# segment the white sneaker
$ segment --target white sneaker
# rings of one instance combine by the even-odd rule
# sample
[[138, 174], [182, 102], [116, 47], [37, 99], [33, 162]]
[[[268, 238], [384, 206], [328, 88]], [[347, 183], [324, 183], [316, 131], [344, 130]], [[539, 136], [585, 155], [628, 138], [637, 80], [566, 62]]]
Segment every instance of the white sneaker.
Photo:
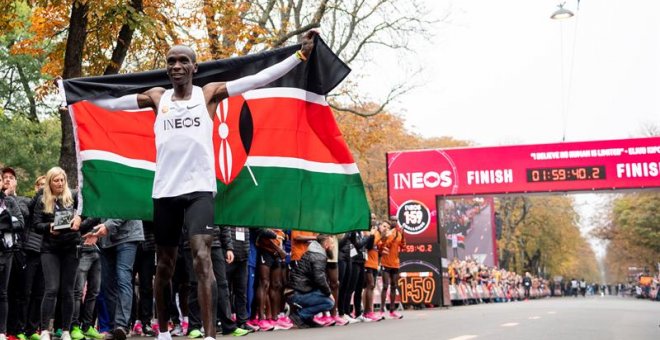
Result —
[[172, 336], [170, 332], [169, 331], [167, 332], [159, 332], [158, 337], [157, 335], [157, 340], [172, 340]]
[[176, 337], [184, 336], [185, 335], [182, 327], [180, 324], [177, 324], [171, 332], [170, 331], [171, 336]]
[[360, 321], [358, 322], [371, 322], [374, 321], [368, 318], [363, 315], [359, 315], [356, 319]]
[[69, 331], [63, 331], [61, 336], [60, 339], [61, 340], [72, 340], [71, 336]]
[[51, 340], [50, 333], [47, 331], [42, 331], [40, 335], [40, 340]]
[[6, 334], [2, 333], [0, 333], [0, 340], [7, 340], [7, 338]]
[[350, 324], [358, 323], [360, 321], [356, 319], [351, 317], [349, 314], [346, 314], [341, 317], [348, 322]]

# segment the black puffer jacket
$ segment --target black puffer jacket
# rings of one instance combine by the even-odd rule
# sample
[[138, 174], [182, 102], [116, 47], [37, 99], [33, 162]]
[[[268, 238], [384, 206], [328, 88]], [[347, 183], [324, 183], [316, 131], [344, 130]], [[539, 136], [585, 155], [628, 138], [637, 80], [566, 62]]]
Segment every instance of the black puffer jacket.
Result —
[[356, 253], [351, 258], [352, 263], [364, 263], [366, 258], [367, 250], [367, 246], [370, 238], [372, 239], [371, 244], [373, 244], [373, 236], [371, 235], [367, 237], [364, 236], [361, 231], [355, 231], [355, 241], [356, 241], [355, 245]]
[[23, 247], [24, 250], [29, 251], [36, 253], [41, 253], [42, 235], [36, 232], [33, 226], [32, 222], [34, 214], [34, 209], [38, 200], [40, 200], [43, 191], [41, 188], [34, 197], [30, 201], [28, 205], [29, 215], [30, 216], [26, 224], [26, 238]]
[[[24, 228], [24, 221], [22, 213], [19, 206], [14, 197], [10, 196], [5, 196], [4, 192], [0, 191], [0, 207], [2, 211], [0, 213], [0, 239], [0, 251], [5, 252], [15, 251], [19, 249], [20, 236], [23, 232]], [[5, 240], [5, 236], [10, 236], [7, 238], [11, 238], [11, 245]]]
[[351, 250], [355, 249], [359, 251], [364, 249], [366, 242], [364, 241], [360, 231], [353, 231], [345, 233], [339, 242], [339, 261], [351, 261]]
[[327, 258], [326, 253], [322, 246], [317, 241], [312, 241], [307, 250], [303, 255], [297, 266], [294, 267], [290, 275], [289, 283], [289, 287], [300, 293], [308, 293], [314, 290], [319, 289], [325, 296], [330, 296], [331, 292], [326, 277], [326, 268]]
[[[249, 243], [250, 236], [250, 232], [248, 228], [236, 227], [229, 227], [231, 234], [231, 238], [233, 243], [234, 251], [233, 249], [235, 259], [233, 261], [247, 261], [249, 256], [250, 248], [250, 241]], [[238, 240], [236, 232], [240, 229], [241, 232], [243, 232], [243, 236], [242, 240]]]
[[[32, 225], [35, 231], [43, 236], [41, 250], [44, 253], [48, 253], [73, 248], [75, 248], [81, 241], [81, 235], [90, 231], [92, 226], [82, 227], [77, 231], [73, 231], [69, 229], [61, 230], [57, 236], [50, 233], [50, 225], [54, 220], [54, 214], [44, 212], [45, 206], [42, 200], [37, 199], [32, 220]], [[72, 206], [66, 209], [71, 209], [75, 212], [78, 206], [78, 197], [74, 191], [73, 196], [74, 201]], [[56, 206], [61, 207], [62, 205], [59, 201]]]
[[139, 244], [143, 252], [153, 252], [156, 250], [155, 241], [154, 228], [154, 223], [151, 221], [142, 221], [145, 240]]

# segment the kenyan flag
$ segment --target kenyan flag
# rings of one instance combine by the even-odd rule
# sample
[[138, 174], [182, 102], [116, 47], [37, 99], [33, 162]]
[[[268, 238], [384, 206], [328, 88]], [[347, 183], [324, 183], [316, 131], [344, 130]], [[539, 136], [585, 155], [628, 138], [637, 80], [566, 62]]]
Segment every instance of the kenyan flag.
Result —
[[[369, 209], [359, 172], [351, 154], [338, 129], [324, 96], [351, 71], [327, 47], [321, 40], [317, 40], [316, 48], [308, 62], [301, 64], [281, 79], [266, 87], [227, 99], [218, 106], [214, 121], [214, 142], [218, 191], [216, 198], [216, 220], [218, 224], [307, 230], [328, 233], [335, 233], [367, 228], [369, 224]], [[117, 97], [158, 86], [169, 87], [169, 82], [163, 70], [132, 74], [65, 80], [63, 86], [76, 131], [83, 211], [83, 215], [92, 216], [150, 220], [152, 216], [152, 202], [151, 198], [156, 156], [153, 127], [155, 116], [153, 110], [123, 111], [109, 111], [98, 107], [85, 100], [107, 95]], [[201, 63], [194, 82], [198, 87], [213, 81], [225, 81], [254, 73], [291, 55], [300, 46], [292, 46], [251, 56]]]

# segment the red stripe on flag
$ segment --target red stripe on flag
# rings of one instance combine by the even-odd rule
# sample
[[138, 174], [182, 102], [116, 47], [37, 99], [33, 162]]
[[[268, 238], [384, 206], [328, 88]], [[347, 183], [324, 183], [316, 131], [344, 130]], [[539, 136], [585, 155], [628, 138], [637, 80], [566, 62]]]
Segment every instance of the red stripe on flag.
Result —
[[265, 98], [261, 99], [251, 99], [247, 101], [253, 116], [254, 128], [254, 138], [249, 156], [267, 156], [299, 158], [310, 161], [328, 163], [354, 163], [354, 159], [335, 122], [331, 109], [327, 106], [290, 98]]
[[[316, 162], [350, 164], [355, 162], [336, 124], [331, 109], [327, 106], [290, 98], [249, 99], [248, 104], [253, 116], [254, 136], [249, 156], [286, 157], [298, 158]], [[155, 115], [152, 111], [108, 111], [85, 101], [73, 105], [81, 151], [96, 150], [111, 152], [124, 157], [155, 162], [156, 158], [154, 127]], [[234, 130], [238, 126], [231, 126], [230, 131], [231, 136], [239, 131]], [[216, 121], [214, 139], [219, 139]], [[237, 165], [242, 168], [240, 160]]]
[[108, 111], [86, 101], [73, 104], [74, 116], [76, 121], [79, 147], [80, 151], [91, 150], [100, 150], [114, 153], [124, 157], [155, 162], [156, 158], [155, 137], [153, 128], [155, 120], [155, 114], [152, 110], [135, 112], [119, 111]]

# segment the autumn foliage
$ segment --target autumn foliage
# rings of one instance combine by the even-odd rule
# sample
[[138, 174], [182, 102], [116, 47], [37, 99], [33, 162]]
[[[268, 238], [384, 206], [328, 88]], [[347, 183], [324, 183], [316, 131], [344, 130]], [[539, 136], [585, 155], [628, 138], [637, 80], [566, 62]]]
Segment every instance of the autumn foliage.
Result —
[[[302, 0], [283, 1], [273, 0], [116, 0], [5, 0], [0, 3], [0, 51], [12, 57], [0, 61], [0, 70], [11, 74], [29, 64], [38, 76], [22, 76], [23, 89], [12, 87], [4, 93], [0, 85], [0, 101], [11, 102], [20, 89], [25, 94], [20, 97], [42, 99], [56, 90], [50, 84], [53, 77], [60, 76], [65, 78], [150, 70], [164, 67], [165, 52], [174, 44], [187, 44], [196, 49], [199, 61], [253, 53], [295, 42], [300, 34], [311, 28], [320, 27], [325, 41], [350, 67], [378, 56], [370, 55], [370, 48], [377, 46], [406, 51], [410, 37], [425, 37], [431, 19], [419, 1], [380, 0], [376, 1]], [[519, 272], [523, 269], [555, 275], [593, 274], [596, 268], [593, 254], [576, 226], [576, 216], [569, 198], [559, 196], [547, 197], [510, 197], [499, 199], [498, 208], [505, 220], [505, 231], [499, 244], [504, 265]], [[425, 138], [406, 129], [404, 120], [394, 112], [388, 112], [387, 104], [397, 95], [404, 94], [408, 86], [394, 87], [385, 100], [364, 103], [346, 100], [362, 96], [359, 85], [346, 81], [336, 95], [328, 99], [334, 108], [337, 121], [360, 169], [372, 209], [379, 217], [387, 214], [387, 195], [385, 153], [391, 151], [426, 148], [466, 147], [474, 144], [470, 141], [462, 141], [447, 137]], [[60, 116], [62, 138], [59, 164], [68, 171], [71, 182], [75, 185], [76, 160], [71, 123], [67, 113]], [[24, 115], [37, 124], [37, 104], [32, 100], [23, 107], [17, 107], [11, 115]], [[50, 110], [42, 110], [40, 114], [58, 115], [53, 104]], [[356, 113], [371, 112], [369, 118]], [[25, 173], [35, 173], [37, 168]]]
[[660, 192], [641, 192], [631, 194], [617, 195], [601, 209], [601, 216], [598, 228], [592, 233], [607, 243], [607, 251], [604, 261], [607, 279], [612, 282], [627, 282], [631, 279], [629, 267], [646, 268], [651, 272], [655, 271], [660, 260]]

